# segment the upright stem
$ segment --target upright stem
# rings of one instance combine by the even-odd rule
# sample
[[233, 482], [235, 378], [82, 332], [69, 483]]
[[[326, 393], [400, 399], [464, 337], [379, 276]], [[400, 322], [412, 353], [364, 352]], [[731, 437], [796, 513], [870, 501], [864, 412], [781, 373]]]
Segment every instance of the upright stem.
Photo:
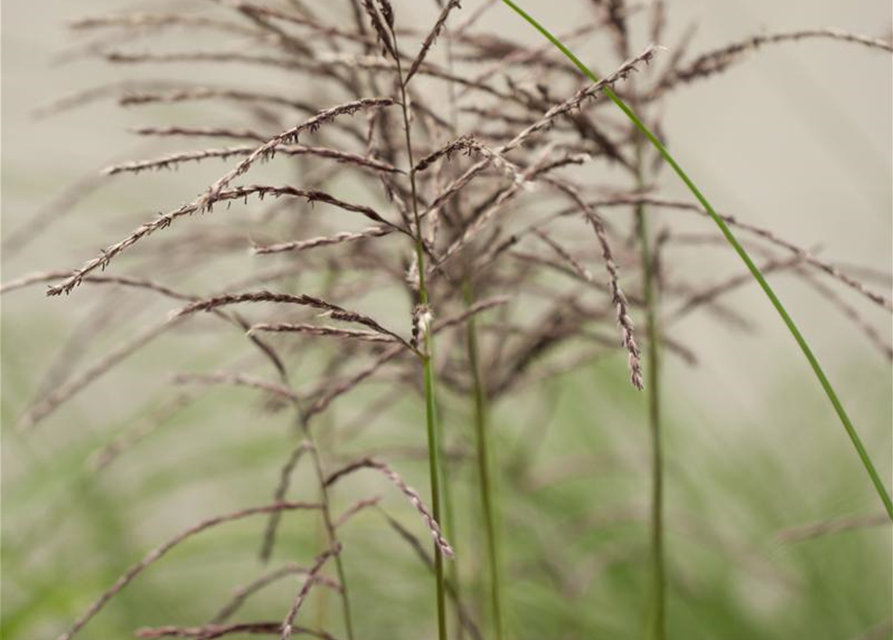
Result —
[[[425, 343], [427, 356], [424, 363], [424, 377], [426, 408], [428, 448], [429, 456], [429, 469], [432, 497], [432, 512], [436, 521], [441, 522], [440, 489], [439, 447], [437, 428], [436, 413], [435, 373], [433, 369], [432, 360], [433, 355], [432, 351], [433, 343], [429, 334], [425, 336]], [[446, 608], [443, 560], [443, 555], [439, 546], [434, 544], [435, 561], [436, 595], [439, 640], [447, 640]]]
[[[458, 562], [452, 562], [449, 568], [449, 580], [452, 584], [455, 595], [455, 609], [458, 639], [462, 640], [465, 636], [465, 627], [463, 623], [461, 607], [462, 600], [461, 585]], [[447, 88], [448, 96], [450, 129], [454, 137], [458, 135], [458, 104], [455, 83], [449, 83]], [[455, 541], [455, 525], [453, 504], [449, 483], [444, 482], [444, 498], [448, 530], [448, 535]], [[452, 41], [452, 37], [446, 37], [445, 49], [448, 70], [451, 75], [454, 71], [454, 61]], [[444, 474], [449, 473], [449, 459], [444, 459]], [[461, 210], [461, 194], [457, 194], [456, 210]], [[442, 0], [437, 3], [442, 5]]]
[[[495, 494], [490, 475], [490, 464], [487, 399], [481, 371], [475, 319], [473, 315], [467, 322], [466, 337], [468, 356], [473, 380], [474, 416], [477, 450], [477, 458], [486, 541], [490, 576], [490, 592], [495, 640], [503, 640], [503, 616], [501, 592], [501, 576], [494, 502]], [[472, 282], [469, 275], [464, 282], [464, 291], [466, 307], [474, 303], [474, 294]]]
[[[475, 431], [476, 435], [480, 496], [484, 519], [484, 525], [489, 568], [490, 592], [495, 640], [503, 640], [503, 614], [501, 594], [501, 566], [498, 550], [495, 499], [495, 486], [491, 482], [489, 444], [488, 406], [486, 388], [481, 371], [476, 324], [476, 319], [473, 314], [466, 324], [466, 341], [469, 364], [472, 374]], [[458, 135], [458, 108], [455, 83], [449, 83], [448, 94], [451, 127], [453, 135]], [[469, 270], [463, 282], [464, 301], [467, 309], [476, 302], [472, 276]], [[446, 53], [450, 74], [454, 69], [454, 61], [451, 37], [446, 39]], [[459, 583], [456, 575], [454, 581], [457, 591], [457, 602]], [[457, 198], [461, 203], [461, 194], [457, 194]]]
[[[460, 589], [458, 570], [458, 563], [452, 562], [446, 566], [447, 575], [445, 579], [449, 595], [450, 583], [454, 592], [454, 608], [457, 639], [462, 640], [465, 636], [465, 630], [462, 619]], [[447, 539], [455, 543], [458, 537], [456, 534], [454, 502], [450, 484], [443, 481], [442, 488], [444, 522], [442, 523]], [[446, 455], [442, 461], [442, 478], [448, 477], [450, 470], [450, 462]], [[443, 418], [439, 414], [438, 421]]]
[[[433, 365], [434, 349], [433, 339], [429, 327], [423, 327], [424, 355], [423, 359], [430, 483], [432, 495], [432, 513], [435, 520], [441, 523], [440, 456], [440, 447], [437, 423], [435, 373]], [[418, 299], [421, 305], [429, 304], [424, 244], [418, 201], [414, 157], [411, 138], [408, 99], [399, 55], [395, 56], [405, 133], [415, 230], [415, 251], [419, 277]], [[434, 544], [436, 586], [436, 596], [439, 640], [447, 640], [447, 631], [443, 555], [439, 546]], [[395, 50], [397, 37], [394, 33]]]
[[[636, 223], [638, 227], [641, 247], [641, 265], [643, 276], [643, 296], [645, 305], [647, 344], [646, 390], [648, 397], [648, 419], [652, 458], [651, 481], [651, 539], [652, 581], [651, 590], [652, 606], [649, 635], [654, 640], [664, 640], [666, 636], [666, 588], [664, 550], [663, 501], [663, 460], [661, 435], [660, 386], [660, 356], [659, 331], [657, 319], [657, 293], [655, 289], [654, 262], [651, 255], [648, 223], [644, 205], [637, 205], [636, 210]], [[643, 186], [643, 168], [641, 143], [637, 143], [636, 158], [636, 179], [638, 188]]]
[[[882, 502], [889, 518], [893, 522], [893, 500], [880, 477], [856, 429], [808, 343], [778, 297], [748, 253], [737, 239], [725, 221], [716, 211], [701, 191], [655, 134], [647, 127], [630, 107], [608, 86], [601, 90], [625, 115], [659, 153], [664, 161], [669, 165], [713, 220], [770, 301], [801, 350], [832, 405], [876, 491]], [[594, 73], [556, 37], [512, 0], [501, 0], [538, 31], [567, 57], [590, 81], [599, 82]]]

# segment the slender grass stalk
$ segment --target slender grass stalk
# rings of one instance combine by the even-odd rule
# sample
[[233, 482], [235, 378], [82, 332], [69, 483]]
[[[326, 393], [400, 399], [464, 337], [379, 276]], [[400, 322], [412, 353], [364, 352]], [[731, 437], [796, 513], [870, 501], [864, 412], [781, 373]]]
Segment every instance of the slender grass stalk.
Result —
[[[447, 538], [454, 543], [458, 539], [457, 535], [453, 494], [450, 484], [444, 480], [449, 476], [450, 466], [450, 460], [446, 455], [442, 461], [442, 475], [443, 509], [444, 515], [443, 530]], [[460, 608], [461, 596], [457, 562], [452, 562], [447, 565], [447, 590], [452, 583], [455, 594], [454, 610], [457, 636], [460, 640], [464, 638], [465, 631], [462, 621], [462, 614]], [[438, 416], [438, 422], [442, 421], [442, 416]]]
[[[636, 222], [640, 236], [643, 291], [646, 319], [647, 348], [646, 391], [648, 398], [648, 419], [652, 453], [651, 486], [651, 515], [650, 526], [652, 573], [652, 600], [648, 636], [657, 640], [663, 640], [666, 636], [666, 586], [664, 553], [663, 494], [663, 462], [660, 399], [660, 338], [657, 317], [658, 298], [655, 283], [654, 262], [651, 255], [648, 222], [644, 205], [637, 205], [636, 210]], [[637, 143], [636, 161], [635, 165], [637, 184], [641, 187], [643, 183], [642, 145]]]
[[[434, 519], [439, 522], [441, 518], [440, 497], [440, 487], [439, 448], [437, 429], [435, 375], [432, 362], [433, 354], [433, 341], [430, 336], [426, 333], [425, 344], [427, 357], [424, 362], [424, 381], [426, 404], [427, 431], [429, 455], [429, 467], [432, 496], [432, 512]], [[435, 562], [436, 594], [439, 640], [447, 640], [447, 634], [443, 554], [439, 546], [434, 544]]]
[[[449, 569], [449, 581], [452, 585], [454, 593], [456, 620], [459, 640], [463, 640], [465, 633], [465, 627], [463, 623], [461, 607], [462, 599], [462, 591], [459, 573], [459, 562], [452, 562]], [[448, 88], [449, 120], [453, 136], [458, 138], [459, 122], [459, 114], [455, 83], [449, 83]], [[444, 482], [444, 500], [446, 509], [448, 536], [451, 540], [457, 540], [455, 533], [455, 525], [453, 505], [449, 483]], [[455, 68], [452, 42], [452, 38], [446, 38], [445, 49], [448, 70], [450, 74], [454, 73]], [[444, 460], [444, 472], [447, 473], [449, 468], [449, 460]], [[457, 199], [461, 198], [461, 194], [457, 194]]]
[[[484, 517], [484, 533], [486, 541], [489, 570], [489, 583], [494, 640], [503, 640], [504, 623], [501, 590], [501, 565], [499, 555], [497, 526], [495, 516], [495, 484], [491, 482], [491, 457], [489, 453], [489, 412], [486, 389], [480, 362], [476, 318], [472, 315], [466, 324], [466, 348], [472, 375], [474, 420], [476, 441], [480, 499]], [[448, 90], [451, 126], [454, 136], [458, 136], [458, 105], [455, 83], [450, 83]], [[476, 299], [471, 272], [468, 271], [463, 281], [463, 295], [466, 308], [472, 307]], [[446, 56], [450, 73], [454, 72], [454, 62], [452, 38], [446, 40]], [[454, 574], [453, 581], [456, 586], [458, 600], [459, 578]], [[456, 195], [460, 203], [462, 194]]]
[[[501, 575], [496, 521], [495, 494], [490, 472], [491, 462], [488, 430], [489, 426], [487, 400], [481, 369], [475, 318], [471, 316], [466, 324], [466, 343], [473, 384], [474, 408], [474, 417], [481, 502], [482, 506], [489, 568], [489, 582], [494, 636], [495, 640], [502, 640], [504, 626], [501, 590]], [[464, 284], [464, 294], [466, 306], [472, 306], [475, 297], [471, 278], [467, 277]]]
[[[893, 521], [893, 500], [888, 492], [846, 411], [808, 343], [778, 297], [754, 262], [727, 225], [693, 181], [652, 131], [644, 124], [630, 107], [612, 91], [610, 87], [604, 87], [603, 92], [617, 106], [652, 145], [704, 208], [720, 229], [723, 235], [741, 259], [779, 314], [809, 363], [836, 412], [877, 492], [891, 521]], [[549, 31], [512, 0], [501, 0], [538, 31], [565, 55], [591, 81], [598, 82], [596, 75], [571, 51]]]
[[[429, 327], [425, 325], [422, 329], [424, 346], [423, 355], [424, 381], [430, 480], [432, 496], [432, 515], [438, 523], [442, 522], [441, 512], [440, 465], [440, 446], [437, 421], [436, 390], [436, 377], [433, 364], [434, 352], [434, 341]], [[427, 285], [424, 243], [418, 200], [407, 91], [399, 55], [395, 55], [397, 73], [401, 96], [401, 106], [405, 133], [415, 230], [415, 253], [419, 275], [418, 288], [419, 305], [429, 305]], [[439, 546], [434, 544], [435, 562], [436, 596], [439, 640], [447, 640], [447, 631], [443, 553]], [[396, 32], [394, 38], [394, 46], [397, 47]]]
[[[666, 639], [667, 597], [664, 540], [664, 473], [661, 420], [660, 371], [661, 359], [660, 332], [658, 324], [658, 295], [655, 269], [656, 254], [652, 257], [649, 227], [645, 204], [638, 204], [635, 209], [635, 217], [640, 243], [640, 258], [642, 273], [643, 301], [645, 307], [647, 346], [646, 390], [649, 434], [651, 447], [651, 503], [650, 524], [651, 576], [651, 607], [647, 620], [646, 637], [656, 640]], [[635, 141], [634, 177], [637, 189], [643, 189], [645, 181], [644, 156], [645, 137], [638, 135]], [[632, 103], [637, 107], [635, 96]]]

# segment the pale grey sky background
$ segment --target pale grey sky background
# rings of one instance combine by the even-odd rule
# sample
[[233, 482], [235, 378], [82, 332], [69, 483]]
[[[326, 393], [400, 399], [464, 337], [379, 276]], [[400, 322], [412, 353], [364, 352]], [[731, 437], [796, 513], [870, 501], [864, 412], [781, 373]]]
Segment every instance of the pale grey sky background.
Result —
[[[891, 270], [891, 208], [893, 119], [891, 115], [891, 56], [831, 40], [768, 48], [715, 80], [685, 88], [669, 99], [663, 127], [678, 158], [722, 211], [770, 228], [806, 247], [819, 247], [830, 260]], [[2, 232], [11, 233], [65, 187], [115, 160], [146, 156], [146, 145], [126, 130], [157, 118], [155, 110], [125, 110], [106, 100], [53, 118], [36, 120], [31, 111], [67, 93], [148, 71], [113, 67], [93, 59], [71, 59], [77, 42], [64, 27], [72, 18], [121, 8], [121, 0], [4, 0], [2, 11]], [[703, 316], [693, 316], [679, 327], [681, 339], [697, 342], [703, 363], [693, 371], [672, 360], [667, 364], [667, 379], [689, 394], [679, 407], [706, 425], [728, 413], [753, 416], [754, 429], [766, 421], [760, 405], [793, 376], [802, 379], [797, 402], [826, 403], [789, 335], [761, 293], [750, 287], [732, 299], [749, 309], [759, 332], [752, 336], [735, 335]], [[889, 0], [669, 0], [668, 47], [694, 21], [699, 26], [692, 53], [761, 32], [829, 26], [873, 36], [886, 36], [892, 27]], [[147, 215], [190, 197], [204, 184], [187, 170], [160, 178], [122, 179], [87, 201], [26, 252], [3, 261], [3, 281], [36, 269], [71, 268]], [[891, 396], [890, 367], [865, 339], [815, 293], [780, 275], [771, 279], [824, 362], [858, 424], [863, 407], [876, 407], [879, 396]], [[22, 327], [41, 327], [40, 344], [59, 346], [75, 314], [73, 298], [46, 300], [36, 290], [4, 303], [5, 338], [29, 341]], [[743, 268], [729, 250], [707, 249], [680, 254], [677, 268], [692, 280], [706, 283]], [[586, 8], [583, 0], [527, 0], [524, 4], [558, 32], [569, 28]], [[485, 22], [535, 46], [539, 37], [507, 11], [497, 7]], [[890, 341], [890, 316], [841, 290]], [[817, 433], [843, 438], [830, 411], [824, 424], [792, 425], [792, 434]], [[890, 449], [890, 423], [864, 425], [868, 442]], [[593, 60], [605, 51], [604, 43], [594, 42], [581, 51]], [[683, 189], [666, 174], [667, 194], [688, 198]], [[400, 9], [429, 13], [428, 7], [401, 0]], [[116, 380], [104, 380], [105, 394], [114, 391]], [[890, 456], [878, 459], [888, 477]], [[481, 0], [464, 0], [466, 13]], [[166, 200], [159, 202], [157, 189], [162, 183]], [[262, 82], [264, 76], [252, 74], [251, 82]], [[648, 43], [639, 37], [636, 49]]]

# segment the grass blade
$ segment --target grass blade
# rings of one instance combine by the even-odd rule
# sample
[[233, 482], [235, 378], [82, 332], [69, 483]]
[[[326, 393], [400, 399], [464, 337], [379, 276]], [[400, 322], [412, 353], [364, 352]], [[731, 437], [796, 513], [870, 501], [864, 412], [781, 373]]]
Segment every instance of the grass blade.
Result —
[[[701, 191], [655, 134], [644, 124], [630, 107], [612, 91], [610, 87], [605, 87], [603, 91], [626, 116], [657, 151], [704, 208], [720, 229], [723, 235], [741, 259], [779, 314], [809, 363], [836, 412], [877, 492], [889, 517], [893, 522], [893, 502], [843, 405], [806, 340], [784, 306], [749, 255]], [[598, 82], [598, 78], [585, 64], [556, 37], [512, 0], [501, 0], [552, 43], [591, 81]]]

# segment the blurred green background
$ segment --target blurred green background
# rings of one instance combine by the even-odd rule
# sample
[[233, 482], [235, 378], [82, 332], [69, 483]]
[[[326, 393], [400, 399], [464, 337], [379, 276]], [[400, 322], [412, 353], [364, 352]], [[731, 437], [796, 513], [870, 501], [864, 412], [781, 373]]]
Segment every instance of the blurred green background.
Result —
[[[674, 336], [692, 347], [700, 361], [695, 368], [669, 356], [664, 366], [671, 638], [886, 639], [893, 598], [890, 526], [876, 526], [795, 542], [783, 541], [782, 532], [818, 521], [879, 512], [880, 505], [845, 435], [780, 322], [759, 292], [745, 287], [725, 300], [753, 320], [753, 332], [735, 332], [698, 313], [676, 326]], [[197, 330], [166, 336], [87, 390], [30, 434], [17, 433], [14, 422], [40, 390], [66, 370], [66, 353], [77, 353], [78, 333], [104, 293], [86, 288], [69, 297], [46, 299], [39, 287], [3, 296], [2, 328], [2, 635], [9, 640], [55, 636], [145, 551], [206, 516], [268, 502], [291, 438], [286, 413], [269, 414], [250, 390], [212, 390], [99, 474], [89, 470], [90, 455], [172, 396], [170, 372], [211, 370], [229, 345], [242, 345], [239, 335], [208, 338]], [[570, 375], [550, 380], [493, 407], [510, 627], [513, 638], [640, 638], [646, 609], [648, 449], [644, 397], [628, 389], [622, 353]], [[831, 42], [770, 49], [727, 75], [685, 90], [669, 101], [664, 125], [675, 151], [724, 211], [779, 232], [837, 262], [892, 268], [891, 58]], [[33, 109], [75, 90], [149, 72], [116, 68], [68, 54], [78, 43], [64, 29], [67, 20], [122, 7], [116, 0], [4, 0], [2, 8], [2, 224], [4, 237], [20, 229], [64, 190], [113, 161], [158, 154], [126, 130], [150, 122], [206, 123], [201, 103], [124, 111], [108, 100], [49, 119], [32, 118]], [[83, 631], [83, 638], [126, 637], [141, 626], [202, 624], [237, 587], [263, 572], [256, 559], [264, 519], [229, 525], [184, 544], [135, 582]], [[71, 267], [155, 212], [191, 197], [220, 172], [215, 165], [110, 181], [23, 251], [3, 252], [3, 282], [33, 270]], [[891, 364], [817, 293], [786, 275], [771, 278], [821, 358], [889, 486], [891, 482]], [[433, 637], [433, 583], [411, 550], [371, 512], [344, 529], [344, 555], [362, 639]], [[698, 22], [695, 52], [768, 29], [832, 26], [870, 35], [889, 33], [892, 16], [889, 2], [713, 2], [669, 1], [671, 36]], [[349, 442], [338, 443], [337, 460], [379, 449], [426, 496], [426, 466], [415, 453], [424, 443], [422, 402], [410, 395]], [[449, 468], [459, 534], [457, 570], [473, 610], [483, 602], [474, 465], [462, 462]], [[122, 308], [74, 368], [80, 370], [152, 318], [162, 318], [172, 304], [143, 299]], [[741, 271], [736, 258], [723, 248], [699, 248], [674, 252], [673, 270], [702, 285]], [[336, 511], [374, 493], [411, 530], [423, 535], [415, 515], [383, 480], [366, 476], [346, 481], [335, 490]], [[312, 515], [286, 515], [276, 561], [312, 562], [321, 533]], [[289, 581], [247, 604], [243, 619], [280, 620], [294, 594]], [[472, 442], [467, 401], [446, 397], [443, 428], [452, 444]], [[319, 425], [350, 421], [389, 387], [375, 381], [336, 407]], [[567, 0], [567, 12], [541, 0], [526, 3], [556, 29], [573, 25], [580, 3]], [[340, 633], [335, 597], [319, 590], [305, 615]], [[493, 11], [485, 24], [533, 45], [538, 40], [503, 12]], [[890, 343], [890, 316], [841, 290]], [[180, 230], [241, 228], [239, 218], [193, 219]], [[313, 479], [304, 468], [294, 483], [291, 497], [313, 499]], [[405, 20], [429, 20], [432, 11], [402, 1]], [[212, 273], [197, 273], [183, 284], [199, 291], [213, 281]], [[252, 268], [246, 256], [226, 263], [232, 274]], [[707, 222], [679, 217], [680, 228], [703, 230]], [[258, 72], [246, 81], [261, 87], [270, 78]], [[607, 45], [595, 41], [587, 53], [596, 57]], [[683, 196], [668, 179], [666, 194]]]

